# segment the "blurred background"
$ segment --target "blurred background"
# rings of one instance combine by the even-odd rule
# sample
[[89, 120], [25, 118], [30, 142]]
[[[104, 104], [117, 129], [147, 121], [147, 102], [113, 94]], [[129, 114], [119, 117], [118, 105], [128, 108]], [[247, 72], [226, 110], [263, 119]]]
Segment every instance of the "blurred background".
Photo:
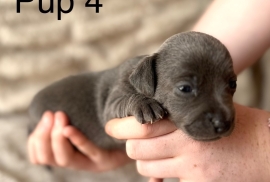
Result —
[[[147, 180], [138, 175], [133, 164], [129, 165], [122, 169], [102, 174], [96, 174], [60, 169], [48, 171], [41, 167], [31, 165], [28, 161], [26, 153], [27, 129], [28, 118], [27, 113], [27, 108], [34, 94], [50, 83], [69, 75], [92, 71], [98, 71], [110, 68], [136, 55], [154, 53], [164, 40], [176, 33], [189, 30], [197, 20], [211, 1], [207, 0], [157, 0], [153, 1], [137, 0], [124, 1], [120, 0], [101, 0], [102, 6], [99, 14], [95, 12], [95, 8], [85, 8], [86, 0], [75, 0], [72, 13], [62, 15], [62, 21], [57, 21], [57, 1], [55, 1], [54, 13], [43, 14], [39, 12], [37, 0], [30, 3], [21, 3], [21, 14], [16, 14], [16, 0], [0, 0], [0, 182], [73, 182], [77, 181], [84, 182], [102, 182], [106, 181], [131, 182], [142, 182]], [[270, 52], [268, 51], [256, 65], [240, 74], [238, 78], [238, 88], [235, 97], [235, 101], [244, 105], [270, 110], [270, 74], [267, 70], [270, 66]], [[48, 9], [50, 0], [43, 0], [43, 9]], [[62, 2], [63, 9], [67, 9], [69, 5], [69, 0]]]

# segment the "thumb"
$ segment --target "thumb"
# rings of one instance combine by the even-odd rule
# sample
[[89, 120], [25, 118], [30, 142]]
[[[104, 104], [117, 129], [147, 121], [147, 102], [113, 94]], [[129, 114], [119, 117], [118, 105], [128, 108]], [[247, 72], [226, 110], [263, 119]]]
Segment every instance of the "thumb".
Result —
[[106, 124], [105, 129], [107, 133], [107, 134], [118, 139], [137, 139], [150, 138], [159, 136], [167, 134], [177, 130], [176, 126], [171, 121], [167, 120], [161, 120], [152, 124], [142, 124], [138, 122], [135, 118], [136, 117], [125, 117], [127, 118], [123, 118], [119, 119], [119, 118], [111, 120]]

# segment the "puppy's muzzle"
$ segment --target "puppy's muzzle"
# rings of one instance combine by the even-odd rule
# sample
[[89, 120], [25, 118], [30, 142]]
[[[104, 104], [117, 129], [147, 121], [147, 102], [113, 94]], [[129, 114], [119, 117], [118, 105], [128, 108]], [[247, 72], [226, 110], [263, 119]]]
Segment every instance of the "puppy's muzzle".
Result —
[[207, 141], [219, 139], [219, 138], [227, 136], [231, 133], [234, 127], [234, 118], [232, 117], [226, 118], [223, 114], [219, 114], [207, 113], [202, 116], [202, 115], [189, 124], [185, 125], [184, 126], [183, 130], [190, 136], [194, 139], [196, 140]]

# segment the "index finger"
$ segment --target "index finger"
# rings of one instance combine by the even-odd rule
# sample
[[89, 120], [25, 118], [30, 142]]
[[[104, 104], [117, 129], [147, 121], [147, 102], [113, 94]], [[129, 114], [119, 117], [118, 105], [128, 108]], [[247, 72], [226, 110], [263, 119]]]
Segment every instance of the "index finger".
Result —
[[50, 135], [53, 125], [53, 119], [54, 115], [52, 112], [48, 111], [43, 114], [43, 115], [40, 122], [39, 122], [34, 130], [30, 135], [28, 141], [28, 146], [30, 161], [35, 164], [52, 164], [54, 159], [54, 156], [52, 152], [51, 145], [51, 140]]
[[168, 120], [161, 120], [152, 124], [141, 124], [132, 116], [133, 117], [128, 117], [119, 119], [119, 118], [111, 120], [106, 124], [105, 129], [107, 133], [108, 134], [113, 137], [119, 139], [139, 139], [156, 137], [170, 133], [176, 130], [177, 129], [175, 125], [175, 124]]

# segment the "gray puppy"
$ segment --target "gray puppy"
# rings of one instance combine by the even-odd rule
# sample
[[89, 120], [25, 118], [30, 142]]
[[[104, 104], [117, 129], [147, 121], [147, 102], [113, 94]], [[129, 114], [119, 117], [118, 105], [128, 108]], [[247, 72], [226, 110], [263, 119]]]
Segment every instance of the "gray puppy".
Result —
[[234, 119], [235, 113], [232, 98], [236, 88], [236, 76], [234, 72], [231, 57], [227, 49], [221, 42], [209, 35], [197, 32], [184, 32], [173, 36], [166, 40], [157, 52], [151, 55], [137, 57], [127, 61], [115, 68], [100, 72], [83, 74], [69, 77], [54, 83], [38, 93], [33, 100], [30, 107], [30, 115], [34, 122], [33, 127], [40, 120], [43, 113], [47, 110], [56, 111], [61, 110], [67, 114], [71, 124], [75, 126], [91, 140], [99, 146], [107, 149], [114, 148], [123, 148], [123, 143], [113, 139], [104, 133], [104, 126], [108, 120], [115, 118], [120, 118], [128, 116], [135, 116], [140, 123], [151, 123], [159, 120], [166, 116], [180, 129], [196, 140], [201, 140], [205, 141], [218, 139], [222, 137], [230, 134], [234, 126]]

